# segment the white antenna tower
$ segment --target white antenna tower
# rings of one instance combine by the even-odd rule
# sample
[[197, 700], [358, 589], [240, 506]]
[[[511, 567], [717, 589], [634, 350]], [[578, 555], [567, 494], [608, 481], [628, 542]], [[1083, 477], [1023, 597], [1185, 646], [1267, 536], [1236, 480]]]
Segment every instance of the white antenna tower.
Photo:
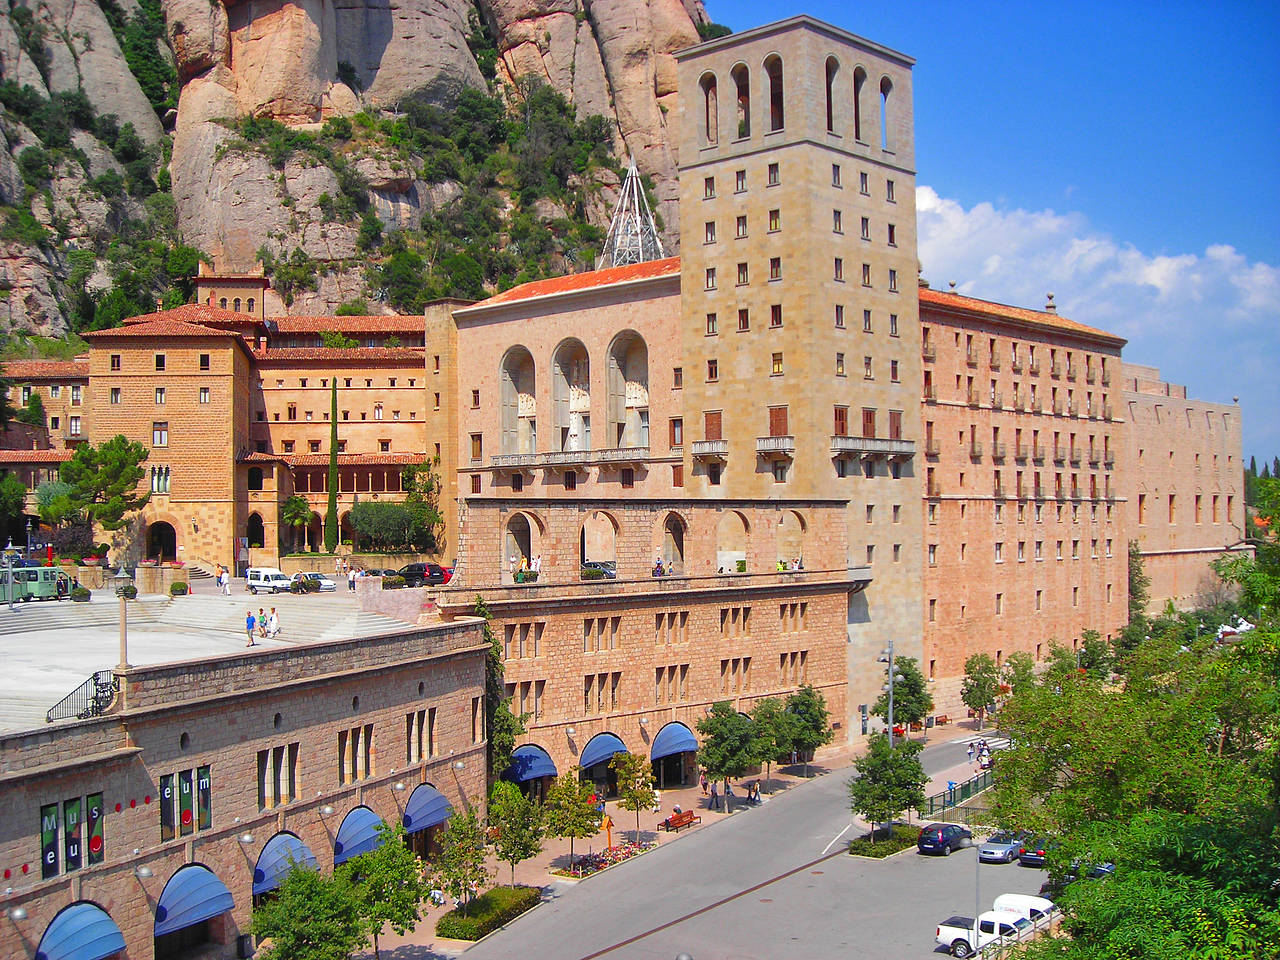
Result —
[[663, 258], [665, 254], [652, 214], [646, 199], [635, 162], [632, 157], [600, 259], [604, 268], [628, 265]]

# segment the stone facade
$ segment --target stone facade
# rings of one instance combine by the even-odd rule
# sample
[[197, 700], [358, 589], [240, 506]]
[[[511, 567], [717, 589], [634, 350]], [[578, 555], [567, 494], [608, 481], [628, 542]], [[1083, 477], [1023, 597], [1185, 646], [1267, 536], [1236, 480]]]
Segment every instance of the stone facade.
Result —
[[[236, 937], [249, 929], [255, 864], [267, 841], [283, 831], [297, 835], [325, 870], [333, 866], [335, 836], [348, 812], [365, 805], [389, 824], [400, 820], [417, 784], [430, 783], [459, 811], [484, 802], [485, 762], [482, 698], [485, 650], [477, 620], [473, 619], [395, 634], [119, 672], [123, 688], [108, 716], [0, 737], [0, 857], [6, 885], [14, 888], [5, 905], [26, 909], [27, 917], [0, 928], [0, 954], [31, 956], [50, 920], [71, 902], [91, 901], [107, 911], [125, 936], [127, 957], [153, 956], [155, 908], [168, 880], [185, 865], [202, 864], [232, 892], [234, 908], [209, 923], [210, 957], [236, 956]], [[82, 845], [78, 869], [67, 856], [66, 801], [86, 802], [100, 795], [103, 813], [101, 862], [92, 862], [86, 825], [71, 833]], [[165, 776], [180, 790], [184, 775], [209, 777], [207, 819], [196, 805], [167, 800], [173, 829], [162, 826]], [[50, 870], [42, 870], [41, 812], [50, 805], [60, 821]], [[339, 753], [343, 738], [358, 728], [362, 745], [353, 768]], [[424, 717], [419, 753], [418, 712]]]
[[919, 290], [922, 339], [926, 487], [924, 503], [924, 674], [932, 680], [936, 710], [953, 714], [961, 710], [960, 685], [967, 657], [985, 652], [998, 662], [1016, 649], [1042, 660], [1053, 641], [1077, 647], [1087, 629], [1109, 638], [1127, 622], [1127, 505], [1121, 492], [1126, 478], [1123, 451], [1127, 426], [1118, 403], [1121, 339], [1051, 313], [1015, 308], [924, 288]]
[[1128, 525], [1141, 550], [1146, 574], [1151, 578], [1149, 611], [1157, 612], [1170, 602], [1182, 610], [1218, 600], [1222, 595], [1222, 584], [1209, 568], [1211, 562], [1228, 551], [1245, 550], [1241, 418], [1238, 406], [1188, 399], [1185, 386], [1163, 382], [1156, 368], [1127, 363], [1122, 367], [1122, 399], [1130, 426], [1122, 449], [1133, 484], [1127, 503]]

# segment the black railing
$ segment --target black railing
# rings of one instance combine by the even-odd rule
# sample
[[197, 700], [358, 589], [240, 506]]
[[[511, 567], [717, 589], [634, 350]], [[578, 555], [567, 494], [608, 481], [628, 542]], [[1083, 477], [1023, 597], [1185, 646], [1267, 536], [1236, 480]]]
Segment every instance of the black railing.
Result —
[[46, 715], [46, 722], [53, 722], [66, 719], [86, 719], [102, 715], [110, 706], [119, 688], [119, 682], [110, 669], [96, 672], [87, 680], [48, 711]]

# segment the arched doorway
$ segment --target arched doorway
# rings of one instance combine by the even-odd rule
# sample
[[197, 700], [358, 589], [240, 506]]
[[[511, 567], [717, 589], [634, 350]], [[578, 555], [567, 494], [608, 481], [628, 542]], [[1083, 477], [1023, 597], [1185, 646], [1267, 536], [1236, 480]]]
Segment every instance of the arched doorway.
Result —
[[514, 582], [514, 576], [516, 572], [533, 570], [536, 566], [540, 566], [540, 542], [542, 530], [540, 522], [537, 517], [521, 512], [511, 516], [506, 525], [504, 539], [504, 553], [500, 560], [503, 578], [506, 583]]
[[525, 796], [537, 802], [543, 802], [547, 788], [558, 774], [557, 769], [546, 750], [534, 744], [525, 744], [512, 751], [511, 763], [501, 775], [503, 779], [517, 784]]
[[552, 442], [555, 450], [567, 452], [592, 449], [591, 433], [590, 363], [586, 348], [579, 339], [571, 338], [561, 343], [554, 354], [553, 371], [554, 436]]
[[249, 516], [246, 527], [246, 536], [248, 540], [248, 545], [252, 548], [262, 548], [265, 544], [265, 537], [264, 524], [260, 515], [255, 512]]
[[648, 356], [646, 342], [637, 332], [628, 330], [617, 335], [611, 344], [608, 355], [607, 385], [608, 389], [608, 444], [615, 448], [647, 448], [649, 444], [649, 413]]
[[717, 526], [716, 552], [717, 571], [725, 574], [746, 571], [749, 528], [745, 517], [737, 511], [731, 510], [724, 513]]
[[685, 724], [674, 721], [665, 725], [654, 738], [650, 750], [650, 757], [656, 786], [660, 789], [678, 785], [688, 785], [696, 768], [697, 739]]
[[684, 576], [684, 561], [685, 523], [676, 513], [669, 513], [665, 519], [662, 530], [662, 542], [660, 553], [665, 569], [673, 576]]
[[269, 898], [293, 869], [319, 870], [317, 858], [307, 845], [293, 833], [283, 831], [275, 834], [264, 846], [256, 862], [253, 874], [252, 886], [253, 906], [258, 907]]
[[342, 544], [351, 544], [354, 548], [355, 540], [355, 536], [351, 524], [350, 515], [350, 511], [340, 514], [339, 527], [339, 542]]
[[307, 548], [312, 552], [319, 552], [323, 541], [323, 521], [318, 513], [313, 513], [312, 517], [306, 529]]
[[124, 952], [125, 944], [121, 931], [109, 914], [94, 902], [78, 901], [61, 910], [48, 925], [39, 942], [35, 956], [41, 960], [105, 960]]
[[155, 910], [154, 937], [154, 957], [158, 960], [202, 955], [210, 944], [220, 944], [225, 936], [225, 915], [233, 909], [234, 901], [230, 891], [211, 870], [201, 864], [191, 864], [180, 868], [172, 875], [162, 891]]
[[406, 833], [406, 845], [419, 859], [427, 860], [441, 851], [439, 837], [445, 824], [454, 813], [453, 807], [445, 797], [429, 783], [423, 783], [416, 787], [406, 803], [403, 816], [403, 823]]
[[167, 522], [157, 521], [149, 525], [147, 531], [147, 558], [166, 562], [170, 562], [176, 559], [176, 532], [173, 526]]
[[777, 532], [777, 558], [779, 571], [803, 568], [803, 544], [806, 525], [802, 516], [796, 511], [784, 510], [779, 517]]
[[593, 782], [598, 795], [604, 797], [617, 796], [617, 781], [616, 774], [610, 767], [609, 762], [615, 754], [628, 752], [622, 740], [612, 733], [599, 733], [587, 743], [579, 757], [580, 779]]
[[[584, 579], [613, 579], [616, 575], [616, 545], [617, 525], [612, 516], [602, 511], [593, 511], [584, 521], [580, 529], [579, 546], [581, 574]], [[586, 574], [588, 569], [602, 570], [603, 574]]]
[[383, 842], [381, 830], [384, 821], [367, 806], [360, 805], [353, 808], [344, 818], [337, 832], [334, 842], [334, 867], [338, 866], [357, 856], [377, 848]]

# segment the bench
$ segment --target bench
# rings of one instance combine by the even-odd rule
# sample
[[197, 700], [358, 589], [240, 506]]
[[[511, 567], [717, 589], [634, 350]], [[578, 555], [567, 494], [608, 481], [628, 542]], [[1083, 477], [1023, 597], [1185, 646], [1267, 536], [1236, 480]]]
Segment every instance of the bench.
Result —
[[935, 718], [935, 723], [940, 726], [951, 723], [953, 719], [948, 715], [940, 715]]
[[665, 830], [678, 832], [681, 828], [689, 826], [696, 822], [700, 824], [701, 818], [691, 810], [673, 814], [664, 820], [659, 825], [660, 828]]

